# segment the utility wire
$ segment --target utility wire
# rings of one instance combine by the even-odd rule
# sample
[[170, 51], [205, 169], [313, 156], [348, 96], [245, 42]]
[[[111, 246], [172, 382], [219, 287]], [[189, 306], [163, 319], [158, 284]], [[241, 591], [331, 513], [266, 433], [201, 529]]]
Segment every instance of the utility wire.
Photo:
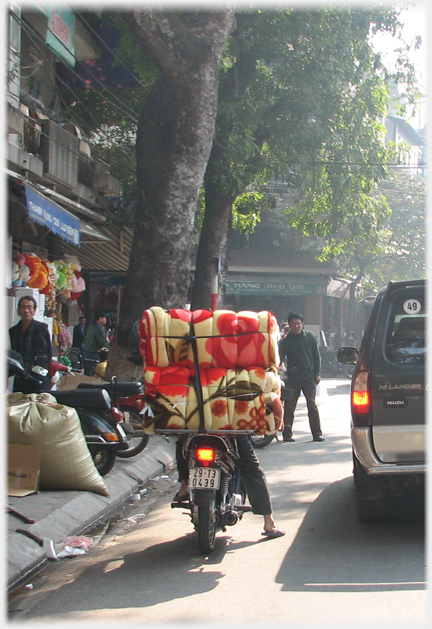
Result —
[[[112, 105], [121, 112], [124, 116], [132, 121], [136, 124], [139, 122], [135, 112], [131, 109], [122, 101], [108, 88], [86, 67], [89, 74], [95, 81], [98, 84], [108, 92], [108, 93], [117, 103], [115, 103], [106, 96], [103, 97]], [[43, 38], [37, 33], [22, 19], [14, 17], [25, 30], [32, 41], [35, 42], [35, 38], [40, 42], [45, 45]], [[72, 68], [68, 68], [71, 73], [80, 81], [84, 82], [84, 79]], [[75, 55], [74, 60], [78, 61]], [[96, 88], [89, 88], [96, 91]], [[118, 102], [121, 106], [117, 104]]]
[[[65, 86], [78, 101], [80, 101], [79, 96], [73, 91], [71, 87], [64, 82], [61, 78], [57, 76], [55, 72], [48, 68], [49, 71], [55, 80], [57, 80]], [[28, 33], [29, 37], [38, 50], [41, 55], [44, 56], [44, 49], [39, 45], [38, 41], [33, 38], [34, 31], [26, 29], [26, 25], [22, 25]], [[117, 147], [133, 165], [135, 164], [134, 159], [130, 157], [130, 152], [121, 146], [117, 146]], [[93, 115], [89, 108], [81, 103], [83, 107], [87, 112], [91, 118], [94, 122], [96, 127], [100, 124]], [[60, 142], [52, 139], [45, 133], [41, 132], [42, 135], [48, 138], [53, 142], [55, 142], [61, 146], [65, 146]], [[79, 157], [83, 157], [82, 152], [71, 151]], [[47, 82], [40, 78], [41, 83], [47, 86], [50, 86]], [[54, 114], [56, 119], [60, 119], [60, 116]], [[21, 114], [25, 120], [27, 117], [23, 114]], [[71, 122], [65, 119], [65, 122], [71, 123]], [[70, 107], [67, 111], [71, 112]], [[58, 97], [60, 95], [57, 93]]]
[[137, 83], [140, 87], [149, 92], [149, 88], [140, 81], [135, 75], [124, 63], [120, 57], [115, 51], [114, 49], [110, 48], [106, 42], [103, 39], [92, 27], [82, 15], [77, 15], [78, 19], [84, 23], [88, 29], [102, 44], [113, 56], [117, 63], [119, 65], [125, 69], [128, 73]]

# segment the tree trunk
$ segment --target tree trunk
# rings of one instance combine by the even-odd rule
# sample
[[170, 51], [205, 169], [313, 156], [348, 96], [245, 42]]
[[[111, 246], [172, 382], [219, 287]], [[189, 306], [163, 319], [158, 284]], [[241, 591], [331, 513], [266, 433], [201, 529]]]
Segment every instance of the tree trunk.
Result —
[[180, 22], [175, 12], [137, 9], [125, 15], [129, 27], [145, 53], [162, 72], [140, 117], [137, 140], [137, 174], [138, 192], [135, 231], [122, 305], [122, 327], [128, 327], [142, 314], [142, 310], [153, 305], [160, 305], [167, 308], [182, 307], [188, 299], [189, 275], [194, 233], [194, 217], [197, 201], [212, 143], [217, 106], [218, 77], [220, 56], [234, 19], [233, 11], [228, 9], [216, 11], [189, 11]]
[[[205, 211], [197, 255], [195, 276], [192, 288], [191, 309], [210, 308], [212, 262], [219, 259], [220, 267], [225, 268], [228, 236], [230, 229], [232, 204], [234, 200], [231, 195], [224, 195], [219, 192], [219, 187], [213, 179], [214, 162], [211, 155], [205, 178]], [[218, 282], [219, 299], [223, 288], [222, 283]], [[221, 303], [217, 302], [220, 308]]]
[[[221, 112], [216, 123], [216, 131], [204, 179], [205, 197], [205, 212], [199, 241], [194, 282], [192, 288], [191, 309], [210, 308], [211, 280], [214, 261], [218, 259], [221, 271], [218, 286], [219, 301], [218, 308], [222, 305], [225, 292], [224, 284], [227, 267], [226, 256], [231, 225], [231, 214], [232, 206], [238, 194], [239, 183], [231, 174], [230, 156], [225, 148], [229, 146], [235, 120], [228, 122]], [[227, 105], [231, 108], [241, 107], [246, 91], [256, 72], [256, 52], [248, 47], [245, 54], [241, 49], [237, 50], [237, 59], [230, 69], [221, 76], [219, 87], [219, 104]], [[240, 37], [242, 20], [249, 24], [249, 16], [241, 16], [232, 37]], [[243, 182], [244, 188], [247, 182]]]
[[118, 330], [120, 347], [126, 345], [128, 332], [135, 321], [140, 318], [144, 309], [157, 305], [167, 308], [183, 307], [188, 298], [196, 205], [212, 143], [217, 107], [219, 60], [228, 35], [234, 22], [233, 9], [188, 11], [179, 18], [174, 10], [135, 9], [123, 14], [133, 36], [149, 59], [157, 66], [161, 73], [140, 116], [137, 135], [137, 199], [134, 236], [121, 307], [121, 319]]

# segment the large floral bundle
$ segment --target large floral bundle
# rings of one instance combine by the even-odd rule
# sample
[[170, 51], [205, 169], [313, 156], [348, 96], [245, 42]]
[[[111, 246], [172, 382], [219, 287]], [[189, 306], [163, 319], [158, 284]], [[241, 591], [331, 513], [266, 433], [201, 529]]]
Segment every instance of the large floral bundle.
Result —
[[[199, 396], [202, 396], [202, 410], [205, 428], [216, 430], [254, 430], [260, 434], [275, 432], [281, 421], [283, 413], [280, 398], [280, 381], [276, 371], [279, 365], [278, 344], [278, 326], [274, 315], [267, 311], [257, 313], [246, 311], [237, 313], [225, 310], [214, 311], [174, 309], [168, 312], [158, 306], [144, 311], [140, 324], [140, 350], [143, 356], [147, 401], [151, 412], [146, 414], [145, 423], [147, 432], [152, 432], [155, 427], [161, 429], [197, 429], [200, 421]], [[196, 374], [192, 340], [196, 343], [199, 379]]]
[[194, 360], [190, 338], [192, 324], [196, 341], [200, 368], [219, 367], [230, 369], [246, 368], [256, 366], [266, 368], [279, 365], [278, 346], [278, 327], [276, 319], [269, 311], [263, 311], [258, 313], [247, 311], [237, 313], [226, 310], [218, 310], [214, 312], [203, 310], [190, 311], [179, 309], [174, 309], [168, 312], [160, 307], [153, 307], [144, 311], [140, 324], [140, 350], [144, 358], [146, 367], [151, 366], [165, 367], [169, 365], [180, 365], [194, 368]]

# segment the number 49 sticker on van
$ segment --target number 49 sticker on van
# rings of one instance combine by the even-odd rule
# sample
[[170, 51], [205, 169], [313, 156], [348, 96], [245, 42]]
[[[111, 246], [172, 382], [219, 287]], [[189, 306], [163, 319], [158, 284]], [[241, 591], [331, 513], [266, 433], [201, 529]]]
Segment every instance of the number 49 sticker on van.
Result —
[[403, 304], [403, 309], [405, 313], [410, 314], [416, 314], [420, 313], [422, 306], [420, 301], [416, 299], [407, 299]]

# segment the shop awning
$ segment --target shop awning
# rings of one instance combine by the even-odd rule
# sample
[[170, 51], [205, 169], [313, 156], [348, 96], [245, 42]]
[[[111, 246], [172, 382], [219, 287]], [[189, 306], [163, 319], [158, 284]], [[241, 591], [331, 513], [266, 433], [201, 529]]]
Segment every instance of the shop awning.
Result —
[[[17, 173], [7, 170], [8, 175], [18, 184], [25, 194], [21, 195], [9, 191], [9, 197], [13, 197], [18, 204], [26, 208], [29, 218], [45, 227], [67, 242], [81, 248], [83, 243], [106, 242], [111, 241], [111, 236], [89, 221], [95, 220], [100, 223], [106, 220], [105, 216], [87, 208], [78, 202], [67, 198], [53, 190], [40, 186], [41, 190], [37, 189], [23, 179]], [[83, 217], [76, 216], [75, 212]]]
[[[105, 241], [86, 240], [82, 240], [78, 255], [82, 270], [88, 272], [126, 272], [128, 268], [133, 236], [133, 231], [126, 227], [110, 226], [98, 227], [98, 231], [105, 237]], [[64, 241], [61, 245], [62, 254], [77, 255], [77, 248], [71, 244]]]
[[81, 240], [81, 229], [80, 220], [63, 208], [48, 199], [26, 184], [24, 185], [26, 196], [26, 200], [29, 218], [46, 227], [64, 240], [73, 244], [80, 248]]

